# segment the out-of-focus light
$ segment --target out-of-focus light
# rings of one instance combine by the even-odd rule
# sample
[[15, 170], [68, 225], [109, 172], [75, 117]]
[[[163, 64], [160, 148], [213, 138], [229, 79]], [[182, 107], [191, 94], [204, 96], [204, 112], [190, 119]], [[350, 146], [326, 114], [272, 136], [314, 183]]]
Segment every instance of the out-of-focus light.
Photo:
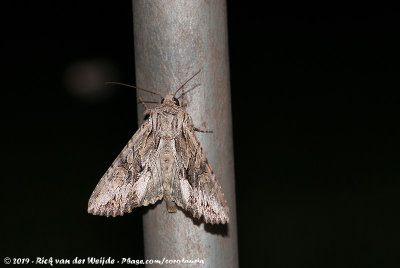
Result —
[[111, 95], [113, 87], [104, 85], [104, 82], [109, 81], [118, 81], [119, 73], [114, 64], [104, 59], [95, 59], [91, 60], [81, 61], [72, 64], [65, 70], [64, 77], [64, 84], [68, 91], [74, 96], [84, 101], [97, 102], [102, 101]]

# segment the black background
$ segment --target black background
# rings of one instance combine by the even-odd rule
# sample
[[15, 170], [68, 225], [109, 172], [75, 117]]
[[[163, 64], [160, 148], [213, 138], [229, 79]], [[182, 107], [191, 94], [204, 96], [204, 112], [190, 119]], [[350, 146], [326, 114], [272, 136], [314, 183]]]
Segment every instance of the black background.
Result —
[[[230, 59], [234, 136], [239, 248], [239, 260], [242, 267], [314, 267], [394, 266], [399, 263], [399, 177], [400, 51], [400, 23], [397, 12], [392, 9], [380, 10], [380, 16], [367, 16], [354, 12], [344, 15], [329, 7], [315, 12], [309, 7], [270, 6], [265, 7], [228, 1]], [[82, 62], [105, 59], [117, 70], [119, 81], [135, 84], [134, 70], [132, 9], [130, 1], [82, 1], [24, 2], [10, 1], [2, 10], [1, 61], [4, 77], [1, 82], [1, 164], [1, 210], [2, 216], [1, 257], [51, 257], [66, 258], [96, 256], [143, 258], [142, 209], [115, 219], [88, 215], [86, 211], [88, 198], [104, 172], [137, 128], [135, 91], [123, 88], [113, 91], [109, 97], [95, 100], [71, 92], [66, 82], [66, 69]]]

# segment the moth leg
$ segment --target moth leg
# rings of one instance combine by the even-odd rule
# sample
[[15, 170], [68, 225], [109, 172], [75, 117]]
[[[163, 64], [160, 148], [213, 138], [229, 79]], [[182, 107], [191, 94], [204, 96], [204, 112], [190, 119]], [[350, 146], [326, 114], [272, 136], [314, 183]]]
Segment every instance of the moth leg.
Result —
[[166, 202], [167, 209], [169, 213], [175, 213], [177, 211], [177, 207], [174, 201], [170, 200], [166, 198], [165, 200]]
[[147, 110], [149, 110], [149, 108], [145, 102], [140, 98], [138, 98], [140, 102], [145, 108]]
[[146, 115], [150, 114], [150, 110], [146, 103], [147, 102], [145, 102], [140, 98], [138, 98], [140, 103], [145, 107], [144, 115]]
[[194, 129], [194, 131], [205, 133], [213, 133], [213, 131], [211, 130], [203, 130], [196, 127], [192, 128]]
[[186, 108], [188, 106], [188, 102], [184, 99], [182, 99], [181, 102], [181, 107]]

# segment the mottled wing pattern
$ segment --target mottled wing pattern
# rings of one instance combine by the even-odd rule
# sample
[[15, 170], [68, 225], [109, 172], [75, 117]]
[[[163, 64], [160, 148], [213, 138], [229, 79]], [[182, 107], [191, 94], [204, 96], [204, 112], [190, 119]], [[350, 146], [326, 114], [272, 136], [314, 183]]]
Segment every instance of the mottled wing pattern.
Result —
[[186, 113], [182, 129], [182, 135], [178, 135], [175, 140], [176, 154], [177, 159], [178, 171], [175, 178], [180, 181], [180, 191], [176, 192], [181, 196], [177, 195], [173, 196], [176, 203], [183, 208], [191, 212], [195, 218], [200, 218], [202, 215], [207, 223], [224, 223], [229, 222], [228, 209], [227, 204], [222, 191], [211, 168], [195, 133], [192, 125], [190, 116]]
[[115, 216], [122, 215], [126, 212], [131, 212], [132, 208], [153, 203], [162, 198], [162, 181], [160, 176], [152, 173], [152, 163], [159, 162], [154, 160], [157, 156], [156, 142], [152, 130], [151, 116], [139, 129], [133, 136], [103, 176], [90, 197], [88, 205], [88, 212], [97, 215]]

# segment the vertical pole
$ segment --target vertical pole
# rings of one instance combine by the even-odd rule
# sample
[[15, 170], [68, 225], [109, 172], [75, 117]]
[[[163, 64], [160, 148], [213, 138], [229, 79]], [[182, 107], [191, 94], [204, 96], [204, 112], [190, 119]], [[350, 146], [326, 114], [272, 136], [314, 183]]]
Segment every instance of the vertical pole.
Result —
[[[159, 1], [133, 0], [134, 34], [136, 77], [136, 86], [159, 92], [163, 95], [173, 92], [198, 70], [203, 70], [185, 86], [185, 90], [193, 89], [185, 97], [188, 105], [186, 109], [192, 117], [195, 126], [214, 131], [210, 134], [196, 133], [226, 197], [230, 211], [230, 222], [226, 225], [211, 225], [193, 219], [190, 215], [179, 210], [175, 213], [168, 213], [164, 204], [158, 203], [148, 209], [143, 217], [145, 252], [146, 259], [193, 260], [205, 261], [199, 267], [238, 267], [238, 257], [233, 152], [229, 75], [226, 0], [177, 0]], [[153, 96], [144, 92], [136, 93], [145, 100], [155, 100]], [[143, 107], [138, 106], [139, 123], [143, 121]]]

